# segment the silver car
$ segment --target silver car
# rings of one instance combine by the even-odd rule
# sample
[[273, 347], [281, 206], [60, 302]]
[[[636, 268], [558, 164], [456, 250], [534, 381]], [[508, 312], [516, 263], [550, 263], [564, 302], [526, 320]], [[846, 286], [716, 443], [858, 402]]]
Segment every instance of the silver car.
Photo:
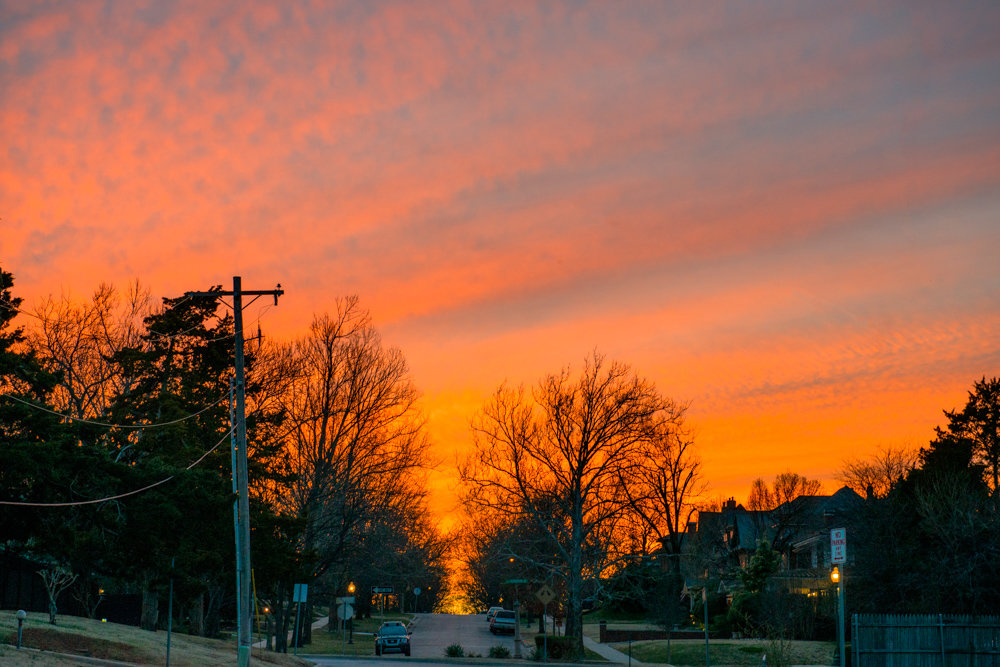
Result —
[[388, 622], [382, 624], [375, 635], [375, 654], [378, 656], [388, 652], [400, 652], [407, 656], [411, 655], [410, 635], [405, 625], [399, 622]]

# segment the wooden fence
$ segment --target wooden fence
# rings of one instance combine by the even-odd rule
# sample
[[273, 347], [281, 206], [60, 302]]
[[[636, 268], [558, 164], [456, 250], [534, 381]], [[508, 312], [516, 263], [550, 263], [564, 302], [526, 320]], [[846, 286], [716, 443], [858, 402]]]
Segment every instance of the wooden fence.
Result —
[[881, 615], [855, 614], [852, 619], [852, 632], [851, 649], [852, 667], [1000, 667], [1000, 616], [898, 615]]

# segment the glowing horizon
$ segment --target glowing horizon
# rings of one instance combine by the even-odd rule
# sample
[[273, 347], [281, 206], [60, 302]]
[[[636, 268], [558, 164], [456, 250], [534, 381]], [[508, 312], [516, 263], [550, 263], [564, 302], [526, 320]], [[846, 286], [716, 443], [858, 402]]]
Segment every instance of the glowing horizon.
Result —
[[137, 277], [159, 298], [241, 278], [249, 289], [285, 288], [279, 307], [254, 311], [267, 335], [295, 338], [339, 295], [358, 294], [387, 343], [403, 350], [421, 391], [435, 450], [447, 463], [430, 478], [436, 512], [453, 518], [455, 474], [451, 461], [469, 447], [468, 420], [500, 381], [530, 384], [596, 350], [630, 365], [672, 398], [687, 402], [713, 497], [745, 497], [752, 479], [795, 470], [836, 489], [834, 474], [845, 458], [870, 454], [878, 445], [925, 445], [946, 409], [960, 407], [975, 380], [1000, 374], [1000, 40], [1000, 8], [970, 2], [924, 7], [901, 2], [816, 6], [779, 2], [688, 6], [654, 2], [216, 3], [162, 2], [141, 6], [68, 2], [0, 6], [0, 132], [7, 152], [0, 164], [0, 259], [29, 307], [48, 294], [86, 297], [103, 281], [121, 286]]

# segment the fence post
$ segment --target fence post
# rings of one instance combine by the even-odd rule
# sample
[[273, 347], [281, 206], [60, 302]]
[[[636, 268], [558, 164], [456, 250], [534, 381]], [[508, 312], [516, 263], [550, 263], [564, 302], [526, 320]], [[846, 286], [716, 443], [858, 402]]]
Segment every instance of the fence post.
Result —
[[945, 667], [946, 663], [945, 652], [944, 629], [943, 618], [943, 614], [938, 614], [939, 635], [941, 662], [942, 667]]
[[859, 654], [860, 647], [859, 647], [858, 624], [858, 615], [854, 613], [851, 617], [852, 632], [851, 630], [852, 658], [852, 667], [860, 667]]

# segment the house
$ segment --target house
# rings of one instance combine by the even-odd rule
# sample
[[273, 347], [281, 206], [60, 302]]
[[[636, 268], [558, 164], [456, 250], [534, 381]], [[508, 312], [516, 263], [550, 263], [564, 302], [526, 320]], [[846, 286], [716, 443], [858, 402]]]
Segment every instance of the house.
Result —
[[829, 589], [830, 555], [830, 529], [847, 526], [864, 501], [856, 492], [846, 486], [831, 495], [800, 496], [769, 511], [748, 510], [731, 498], [725, 502], [720, 510], [700, 512], [696, 523], [692, 528], [696, 536], [691, 542], [698, 545], [702, 562], [706, 563], [713, 577], [717, 577], [729, 592], [740, 586], [733, 572], [747, 565], [761, 539], [766, 539], [782, 556], [782, 569], [775, 577], [774, 583], [785, 587], [791, 592], [810, 594]]

